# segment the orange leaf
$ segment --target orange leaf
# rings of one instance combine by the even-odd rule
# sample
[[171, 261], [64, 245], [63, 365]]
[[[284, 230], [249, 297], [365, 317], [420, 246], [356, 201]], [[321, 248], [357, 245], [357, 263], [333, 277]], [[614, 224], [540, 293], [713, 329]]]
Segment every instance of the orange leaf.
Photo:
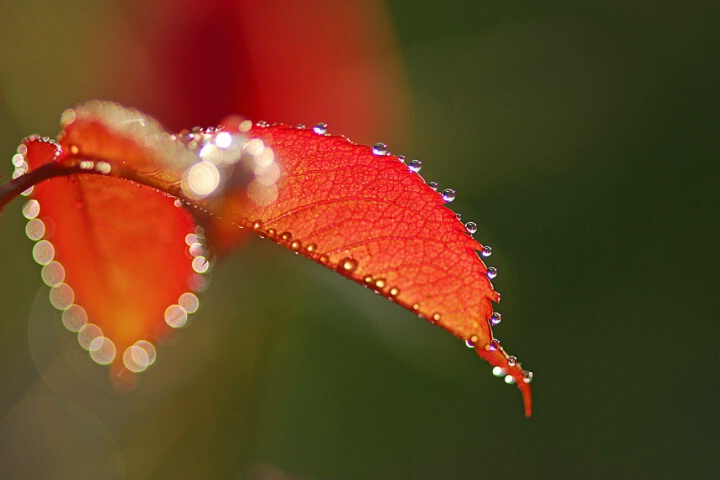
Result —
[[[196, 216], [207, 232], [210, 246], [222, 250], [235, 243], [235, 233], [250, 229], [369, 288], [462, 339], [509, 381], [517, 383], [524, 397], [526, 416], [531, 412], [530, 382], [533, 376], [502, 348], [490, 328], [500, 320], [491, 303], [500, 299], [490, 283], [497, 271], [485, 267], [478, 252], [490, 253], [471, 236], [475, 228], [463, 225], [446, 204], [454, 199], [454, 191], [435, 192], [418, 174], [420, 165], [387, 153], [384, 145], [359, 146], [342, 137], [328, 136], [324, 124], [311, 129], [259, 124], [228, 117], [221, 128], [168, 136], [149, 118], [111, 104], [94, 102], [66, 112], [60, 148], [34, 138], [26, 143], [29, 169], [63, 167], [70, 176], [39, 184], [34, 193], [40, 205], [41, 218], [48, 217], [56, 226], [52, 241], [78, 305], [82, 305], [89, 317], [118, 348], [132, 350], [135, 342], [157, 338], [165, 328], [164, 318], [171, 324], [187, 310], [182, 302], [196, 285], [193, 269], [200, 258], [184, 240], [194, 227], [193, 219], [169, 193], [206, 215]], [[135, 366], [124, 359], [125, 369]], [[116, 372], [124, 365], [116, 360]]]

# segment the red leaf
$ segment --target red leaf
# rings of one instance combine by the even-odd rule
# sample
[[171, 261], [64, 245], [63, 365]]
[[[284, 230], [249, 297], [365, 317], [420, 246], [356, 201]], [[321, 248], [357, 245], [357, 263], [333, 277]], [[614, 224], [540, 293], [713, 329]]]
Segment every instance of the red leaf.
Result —
[[[90, 172], [52, 180], [35, 187], [42, 213], [54, 221], [57, 257], [70, 273], [66, 277], [89, 316], [121, 348], [130, 348], [136, 341], [158, 336], [164, 328], [163, 318], [188, 288], [192, 258], [183, 239], [193, 226], [192, 218], [170, 198], [150, 187], [159, 188], [212, 215], [200, 217], [212, 246], [233, 244], [235, 232], [248, 228], [373, 290], [462, 339], [509, 380], [517, 383], [524, 397], [526, 415], [531, 415], [530, 372], [525, 372], [515, 358], [508, 355], [493, 336], [491, 324], [500, 320], [491, 303], [500, 299], [487, 278], [494, 276], [477, 254], [484, 250], [446, 205], [455, 192], [438, 193], [423, 182], [416, 164], [408, 165], [379, 145], [373, 148], [356, 145], [344, 138], [325, 135], [325, 125], [314, 129], [258, 125], [230, 117], [220, 129], [171, 137], [161, 133], [151, 119], [110, 104], [92, 103], [64, 115], [70, 117], [61, 140], [62, 152], [46, 166], [62, 166], [69, 173]], [[51, 157], [47, 144], [34, 139], [27, 143], [29, 168], [37, 169]]]

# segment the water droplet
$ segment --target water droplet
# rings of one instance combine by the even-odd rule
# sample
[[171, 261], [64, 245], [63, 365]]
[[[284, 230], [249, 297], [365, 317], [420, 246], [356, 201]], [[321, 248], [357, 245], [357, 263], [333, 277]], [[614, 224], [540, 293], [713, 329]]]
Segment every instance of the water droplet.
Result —
[[257, 126], [265, 128], [269, 126], [268, 122], [261, 120], [256, 123]]
[[91, 357], [95, 362], [101, 365], [107, 365], [113, 362], [116, 355], [116, 348], [113, 342], [109, 339], [103, 336], [98, 336], [91, 341], [88, 349]]
[[414, 173], [418, 173], [421, 171], [422, 167], [422, 161], [416, 159], [409, 162], [408, 167], [409, 171], [413, 172]]
[[476, 233], [478, 228], [476, 223], [474, 222], [467, 222], [465, 225], [466, 230], [472, 235]]
[[399, 295], [400, 291], [399, 288], [395, 287], [393, 287], [389, 290], [389, 294], [394, 297], [398, 295]]
[[356, 260], [348, 257], [341, 260], [339, 264], [342, 270], [349, 273], [354, 272], [357, 268], [358, 264]]
[[486, 258], [491, 256], [492, 252], [492, 248], [491, 247], [486, 245], [487, 246], [483, 246], [481, 253], [482, 257]]
[[523, 372], [523, 379], [524, 383], [531, 383], [533, 379], [534, 375], [532, 371], [527, 371], [527, 370]]
[[315, 243], [311, 243], [307, 245], [306, 244], [305, 250], [310, 253], [312, 253], [316, 251], [317, 250], [317, 246]]
[[321, 255], [319, 258], [319, 262], [323, 264], [327, 264], [329, 261], [329, 257], [326, 255]]
[[457, 220], [460, 221], [461, 221], [462, 216], [461, 213], [456, 213], [455, 215]]
[[188, 317], [187, 313], [185, 309], [179, 305], [171, 305], [166, 309], [164, 317], [166, 322], [170, 327], [175, 328], [180, 328], [184, 326], [187, 322]]
[[373, 283], [373, 278], [370, 276], [368, 276], [364, 278], [364, 282], [369, 284]]
[[438, 183], [436, 182], [428, 182], [427, 185], [432, 189], [435, 191], [437, 191], [438, 187]]
[[439, 321], [441, 318], [441, 314], [436, 312], [436, 313], [433, 314], [432, 319], [435, 322]]
[[495, 339], [494, 338], [486, 348], [489, 351], [496, 351], [500, 348], [500, 344], [499, 340]]
[[300, 242], [296, 240], [290, 244], [290, 249], [295, 252], [297, 253], [300, 250], [301, 246], [301, 242]]
[[373, 155], [386, 155], [387, 153], [387, 145], [383, 143], [377, 143], [373, 146], [372, 151]]
[[201, 274], [207, 272], [209, 268], [210, 264], [204, 256], [197, 256], [192, 260], [191, 264], [194, 271]]
[[189, 315], [198, 311], [199, 305], [199, 301], [198, 297], [194, 294], [190, 292], [186, 292], [179, 296], [178, 305], [181, 306]]
[[489, 267], [487, 270], [486, 275], [488, 279], [492, 280], [497, 277], [498, 273], [497, 269], [494, 267]]
[[276, 230], [271, 228], [267, 230], [267, 236], [270, 238], [274, 238], [276, 235]]
[[22, 208], [23, 215], [26, 219], [31, 220], [35, 218], [39, 215], [40, 211], [40, 205], [38, 201], [34, 199], [30, 199], [32, 200], [28, 200]]
[[325, 123], [318, 123], [313, 127], [313, 131], [317, 134], [322, 135], [326, 134], [327, 132], [328, 125]]
[[174, 206], [179, 208], [183, 206], [183, 202], [179, 199], [175, 199], [174, 202]]
[[295, 127], [298, 129], [305, 129], [305, 124], [299, 124]]
[[375, 286], [379, 289], [383, 289], [386, 285], [386, 280], [382, 279], [379, 279], [375, 281]]
[[492, 371], [493, 375], [497, 377], [501, 377], [505, 375], [507, 373], [506, 372], [502, 367], [496, 366], [495, 366]]
[[501, 323], [502, 317], [501, 313], [497, 312], [493, 312], [489, 320], [489, 323], [493, 326], [495, 326]]
[[456, 194], [455, 190], [448, 188], [449, 189], [445, 189], [442, 193], [442, 197], [443, 201], [447, 202], [451, 202], [455, 200]]
[[469, 338], [465, 340], [465, 343], [468, 348], [474, 348], [476, 345], [479, 339], [477, 335], [474, 335]]
[[256, 220], [253, 224], [252, 228], [256, 231], [260, 230], [262, 227], [262, 223], [260, 220]]
[[405, 155], [398, 155], [398, 159], [401, 163], [405, 163], [406, 157]]
[[514, 356], [509, 356], [507, 359], [508, 364], [510, 367], [514, 367], [517, 363], [517, 358]]
[[73, 144], [69, 146], [69, 149], [71, 154], [76, 155], [78, 154], [80, 150], [78, 146]]
[[515, 382], [514, 378], [510, 375], [506, 375], [504, 379], [505, 383], [508, 384], [514, 384]]
[[292, 234], [289, 232], [283, 232], [281, 235], [281, 239], [284, 241], [289, 241], [291, 238], [292, 240]]

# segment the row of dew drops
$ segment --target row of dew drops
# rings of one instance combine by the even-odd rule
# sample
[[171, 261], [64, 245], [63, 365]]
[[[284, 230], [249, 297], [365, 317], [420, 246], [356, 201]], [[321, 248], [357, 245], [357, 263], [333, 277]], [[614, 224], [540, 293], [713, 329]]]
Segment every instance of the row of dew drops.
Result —
[[[485, 348], [489, 351], [502, 351], [506, 358], [508, 366], [512, 368], [518, 367], [522, 372], [523, 382], [530, 383], [533, 379], [533, 371], [523, 370], [520, 363], [515, 356], [507, 355], [501, 347], [498, 339], [493, 338], [490, 344]], [[507, 373], [506, 369], [496, 366], [492, 371], [494, 376], [503, 377], [506, 384], [516, 383], [514, 377]], [[445, 203], [453, 202], [456, 198], [456, 191], [450, 187], [438, 192]], [[377, 143], [372, 146], [372, 153], [377, 156], [383, 156], [390, 155], [387, 145], [383, 143]], [[422, 160], [414, 159], [406, 163], [409, 171], [418, 175], [422, 168]], [[329, 136], [327, 123], [318, 123], [312, 129], [315, 134]], [[498, 312], [493, 312], [488, 320], [490, 327], [499, 325], [503, 316]], [[475, 222], [469, 221], [463, 225], [470, 236], [474, 236], [478, 228]], [[345, 270], [353, 270], [356, 265], [354, 259], [342, 259], [341, 264]], [[486, 275], [489, 280], [495, 279], [498, 274], [497, 268], [491, 266], [486, 268]], [[491, 256], [493, 249], [489, 246], [483, 246], [479, 253], [481, 257], [486, 258]], [[470, 348], [475, 348], [478, 338], [474, 334], [471, 338], [465, 340], [466, 345]], [[438, 191], [438, 182], [426, 182], [433, 191]], [[405, 164], [407, 158], [403, 155], [397, 155], [398, 160]], [[261, 121], [256, 124], [261, 127], [268, 127], [269, 123]], [[299, 124], [297, 129], [306, 129], [305, 125]], [[461, 215], [456, 212], [456, 218], [461, 222]], [[437, 320], [439, 315], [435, 314]]]
[[[63, 325], [70, 331], [76, 333], [80, 346], [88, 352], [92, 360], [101, 365], [108, 365], [116, 359], [117, 351], [114, 342], [103, 335], [102, 329], [89, 321], [87, 312], [81, 305], [75, 304], [75, 293], [70, 285], [65, 282], [65, 268], [55, 257], [55, 248], [50, 240], [56, 228], [51, 218], [40, 218], [41, 209], [40, 202], [35, 199], [30, 199], [23, 205], [22, 214], [27, 220], [25, 231], [28, 238], [35, 242], [32, 253], [34, 261], [42, 266], [41, 277], [44, 283], [50, 288], [49, 299], [51, 305], [61, 312]], [[170, 305], [165, 311], [164, 320], [173, 329], [184, 327], [188, 322], [190, 315], [198, 311], [200, 304], [197, 294], [207, 287], [208, 278], [203, 276], [210, 271], [210, 263], [206, 257], [203, 230], [199, 228], [185, 236], [185, 243], [192, 258], [191, 265], [194, 272], [187, 281], [189, 290], [179, 296], [177, 304]], [[144, 371], [155, 362], [157, 352], [153, 343], [147, 340], [138, 340], [123, 352], [123, 364], [127, 370], [136, 373]], [[27, 147], [21, 143], [12, 159], [14, 170], [12, 178], [18, 178], [27, 172], [28, 166], [26, 161]], [[26, 197], [32, 194], [35, 187], [31, 187], [21, 194]], [[45, 142], [56, 144], [54, 140], [47, 138], [41, 138]]]

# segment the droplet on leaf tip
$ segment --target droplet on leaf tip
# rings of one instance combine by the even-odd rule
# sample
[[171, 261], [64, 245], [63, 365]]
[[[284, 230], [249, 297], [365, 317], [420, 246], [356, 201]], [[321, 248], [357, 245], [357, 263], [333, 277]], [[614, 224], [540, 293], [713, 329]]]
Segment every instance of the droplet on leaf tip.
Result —
[[318, 123], [313, 127], [313, 131], [317, 134], [319, 135], [323, 135], [327, 133], [328, 124], [324, 123]]
[[410, 161], [408, 165], [408, 169], [409, 171], [414, 173], [418, 173], [421, 171], [422, 167], [422, 161], [416, 159], [411, 161]]
[[383, 143], [376, 143], [372, 148], [372, 153], [379, 156], [386, 155], [387, 153], [387, 145]]
[[482, 257], [487, 258], [491, 256], [492, 252], [492, 248], [490, 246], [484, 245], [481, 251], [481, 253]]
[[448, 188], [449, 189], [445, 189], [442, 193], [442, 197], [443, 201], [449, 203], [455, 200], [456, 196], [456, 193], [454, 189]]
[[489, 320], [489, 322], [492, 326], [496, 326], [501, 323], [502, 317], [501, 313], [497, 312], [493, 312]]
[[496, 278], [498, 274], [498, 272], [496, 268], [494, 267], [489, 267], [487, 270], [486, 275], [488, 279], [492, 280]]
[[465, 225], [466, 230], [472, 235], [474, 235], [477, 231], [477, 224], [474, 222], [467, 222]]

